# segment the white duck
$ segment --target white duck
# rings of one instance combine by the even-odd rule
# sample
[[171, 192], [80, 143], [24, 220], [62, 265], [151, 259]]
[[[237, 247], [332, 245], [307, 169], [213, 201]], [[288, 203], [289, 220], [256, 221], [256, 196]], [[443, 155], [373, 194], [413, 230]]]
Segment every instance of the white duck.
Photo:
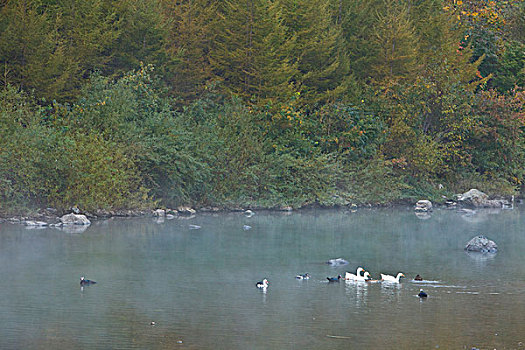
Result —
[[381, 279], [383, 282], [398, 283], [400, 282], [400, 278], [405, 276], [403, 273], [399, 272], [396, 277], [390, 275], [382, 274], [381, 275]]
[[356, 271], [356, 274], [351, 274], [353, 273], [346, 272], [345, 276], [345, 280], [354, 281], [365, 281], [372, 278], [369, 272], [364, 270], [362, 267], [358, 267]]

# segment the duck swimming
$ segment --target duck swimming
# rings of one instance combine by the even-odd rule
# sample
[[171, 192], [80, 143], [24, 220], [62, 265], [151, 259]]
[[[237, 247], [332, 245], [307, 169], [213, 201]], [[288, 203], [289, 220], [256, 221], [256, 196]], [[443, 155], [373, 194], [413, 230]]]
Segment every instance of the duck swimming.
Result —
[[399, 272], [396, 277], [389, 275], [381, 274], [381, 280], [385, 282], [395, 283], [399, 283], [401, 277], [405, 277], [405, 275], [403, 273]]
[[361, 277], [362, 277], [362, 272], [366, 271], [362, 267], [358, 267], [356, 271], [356, 274], [351, 274], [353, 273], [347, 272], [345, 274], [345, 280], [356, 280], [356, 278]]
[[343, 276], [339, 275], [336, 277], [327, 277], [327, 279], [329, 283], [332, 282], [339, 282], [339, 281], [342, 277]]
[[427, 293], [422, 290], [424, 289], [420, 289], [420, 291], [418, 295], [418, 297], [423, 298], [427, 298], [428, 296], [428, 294]]
[[369, 272], [364, 270], [362, 267], [358, 267], [355, 275], [351, 273], [347, 272], [345, 275], [345, 280], [356, 281], [361, 281], [361, 282], [370, 280], [371, 276]]
[[304, 280], [308, 280], [310, 277], [311, 276], [307, 273], [299, 275], [298, 276], [297, 274], [296, 279]]
[[256, 283], [256, 287], [258, 288], [265, 289], [269, 286], [269, 283], [267, 279], [265, 277], [263, 280]]
[[423, 281], [423, 278], [418, 274], [417, 274], [414, 279], [416, 281]]
[[80, 279], [80, 285], [82, 286], [87, 285], [96, 284], [97, 282], [90, 280], [85, 279], [85, 278], [83, 275]]

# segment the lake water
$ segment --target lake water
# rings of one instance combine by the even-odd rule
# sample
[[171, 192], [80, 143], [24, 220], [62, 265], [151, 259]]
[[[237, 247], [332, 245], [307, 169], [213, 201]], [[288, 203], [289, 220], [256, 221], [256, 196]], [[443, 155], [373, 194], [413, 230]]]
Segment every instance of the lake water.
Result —
[[[525, 210], [483, 211], [468, 216], [452, 210], [437, 210], [428, 218], [418, 218], [410, 208], [349, 211], [322, 210], [294, 212], [290, 214], [259, 212], [249, 218], [240, 213], [209, 215], [200, 214], [190, 220], [175, 219], [157, 223], [153, 218], [114, 219], [94, 222], [85, 232], [66, 232], [54, 228], [32, 229], [6, 223], [0, 225], [0, 349], [325, 349], [525, 349]], [[326, 277], [354, 270], [362, 265], [377, 279], [381, 273], [395, 274], [401, 270], [407, 277], [398, 285], [355, 283], [327, 283]], [[500, 251], [494, 256], [469, 255], [462, 250], [466, 242], [477, 234], [484, 234], [497, 242]], [[340, 257], [349, 260], [348, 266], [331, 267], [323, 262]], [[271, 284], [265, 294], [254, 285], [265, 276]], [[80, 288], [80, 276], [98, 281], [96, 285]], [[313, 277], [307, 281], [296, 280], [294, 275], [307, 272]], [[421, 302], [417, 295], [422, 287], [430, 296]], [[417, 283], [411, 280], [417, 274], [432, 282]], [[200, 225], [201, 229], [192, 229], [189, 225]]]

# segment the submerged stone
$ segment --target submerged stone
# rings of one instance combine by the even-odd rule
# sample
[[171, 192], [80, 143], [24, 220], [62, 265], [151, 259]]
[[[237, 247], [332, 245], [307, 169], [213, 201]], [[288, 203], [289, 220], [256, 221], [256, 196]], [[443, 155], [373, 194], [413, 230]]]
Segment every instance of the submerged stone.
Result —
[[341, 258], [337, 258], [335, 259], [331, 259], [326, 262], [326, 264], [328, 264], [332, 266], [343, 266], [349, 264], [349, 262]]

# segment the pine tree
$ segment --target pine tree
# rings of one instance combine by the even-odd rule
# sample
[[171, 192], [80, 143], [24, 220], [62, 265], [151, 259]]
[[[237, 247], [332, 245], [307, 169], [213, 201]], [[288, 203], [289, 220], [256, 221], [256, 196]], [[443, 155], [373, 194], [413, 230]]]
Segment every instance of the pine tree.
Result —
[[169, 55], [165, 49], [165, 44], [168, 32], [163, 19], [161, 2], [158, 0], [112, 0], [115, 1], [113, 8], [115, 18], [114, 22], [116, 27], [115, 38], [110, 38], [112, 44], [109, 48], [111, 54], [108, 58], [110, 59], [104, 70], [111, 74], [117, 74], [119, 75], [132, 69], [138, 69], [142, 62], [146, 64], [152, 64], [164, 73], [170, 69], [173, 62], [169, 60]]
[[0, 60], [3, 76], [2, 82], [5, 86], [9, 83], [24, 89], [37, 89], [38, 95], [44, 95], [43, 89], [45, 88], [38, 78], [37, 73], [42, 66], [42, 62], [47, 60], [53, 47], [49, 41], [50, 17], [44, 12], [35, 10], [32, 5], [32, 0], [12, 0], [5, 3], [0, 10]]
[[423, 69], [417, 68], [410, 79], [398, 79], [394, 85], [389, 85], [388, 89], [383, 89], [381, 96], [385, 107], [383, 112], [390, 126], [390, 134], [383, 150], [389, 157], [405, 159], [413, 174], [424, 173], [443, 176], [452, 174], [459, 167], [468, 166], [470, 157], [467, 136], [473, 125], [473, 121], [470, 115], [470, 109], [473, 102], [473, 93], [476, 87], [486, 82], [487, 78], [480, 78], [477, 70], [481, 60], [471, 62], [471, 48], [462, 45], [463, 31], [456, 18], [442, 11], [441, 7], [433, 0], [420, 2], [410, 9], [412, 28], [420, 48], [414, 57]]
[[346, 92], [348, 75], [348, 59], [343, 50], [341, 37], [342, 33], [341, 26], [337, 22], [338, 15], [334, 23], [333, 13], [329, 1], [307, 0], [300, 1], [294, 0], [277, 0], [276, 3], [280, 4], [282, 11], [283, 24], [286, 28], [286, 34], [289, 39], [289, 48], [292, 58], [291, 63], [297, 66], [297, 73], [292, 80], [297, 90], [301, 92], [305, 100], [311, 103], [323, 101], [333, 101], [339, 98]]
[[418, 44], [418, 40], [416, 32], [410, 18], [409, 7], [406, 2], [395, 0], [383, 0], [377, 12], [372, 38], [371, 38], [379, 49], [376, 56], [375, 61], [372, 65], [372, 73], [373, 79], [381, 85], [386, 85], [403, 80], [407, 80], [412, 79], [419, 69], [417, 60]]
[[217, 34], [210, 53], [210, 61], [214, 77], [220, 79], [227, 90], [244, 97], [256, 101], [266, 101], [280, 95], [291, 95], [291, 89], [289, 89], [289, 80], [293, 73], [293, 66], [290, 62], [287, 51], [283, 47], [286, 37], [276, 15], [278, 13], [269, 0], [249, 0], [245, 1], [223, 1], [218, 8], [217, 19], [212, 25]]
[[369, 81], [371, 61], [377, 54], [378, 48], [371, 39], [374, 23], [374, 5], [368, 0], [343, 0], [343, 6], [341, 26], [342, 26], [342, 40], [344, 49], [348, 56], [350, 61], [350, 70], [360, 81], [364, 82]]
[[163, 20], [168, 31], [165, 47], [169, 56], [173, 58], [174, 64], [171, 71], [167, 72], [166, 77], [171, 87], [172, 94], [183, 102], [188, 103], [199, 97], [206, 88], [212, 77], [209, 55], [216, 33], [213, 29], [212, 24], [217, 12], [217, 6], [218, 2], [205, 0], [184, 0], [180, 1], [162, 0], [162, 6]]
[[157, 1], [119, 0], [60, 0], [50, 1], [28, 0], [16, 1], [10, 0], [1, 8], [0, 27], [0, 59], [4, 72], [4, 83], [9, 82], [26, 89], [34, 89], [36, 96], [59, 100], [73, 100], [78, 94], [84, 79], [95, 70], [100, 70], [109, 75], [114, 76], [138, 67], [141, 60], [161, 66], [167, 60], [163, 51], [164, 35], [157, 9]]

